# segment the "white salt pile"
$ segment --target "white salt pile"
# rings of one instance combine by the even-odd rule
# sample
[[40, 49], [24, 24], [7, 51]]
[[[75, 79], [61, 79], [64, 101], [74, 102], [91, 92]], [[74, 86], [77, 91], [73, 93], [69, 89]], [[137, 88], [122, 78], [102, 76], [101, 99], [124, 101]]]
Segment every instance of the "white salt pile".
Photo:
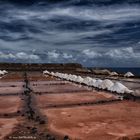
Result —
[[55, 72], [57, 73], [53, 72], [50, 72], [46, 70], [46, 71], [43, 72], [43, 74], [50, 74], [52, 75], [60, 78], [63, 79], [70, 81], [75, 82], [82, 84], [84, 84], [88, 86], [96, 87], [96, 88], [105, 90], [105, 89], [112, 92], [123, 93], [132, 93], [133, 91], [128, 89], [128, 88], [121, 83], [119, 82], [115, 82], [115, 83], [112, 81], [108, 79], [103, 80], [99, 79], [95, 79], [91, 77], [87, 77], [83, 78], [80, 76], [70, 74]]
[[133, 77], [135, 75], [130, 72], [128, 72], [124, 74], [124, 77]]
[[128, 88], [121, 83], [119, 82], [115, 82], [114, 85], [109, 88], [109, 91], [120, 93], [132, 93], [133, 91], [128, 89]]
[[6, 74], [9, 73], [5, 70], [0, 70], [0, 74], [1, 76]]
[[83, 83], [84, 80], [81, 76], [77, 76], [77, 80], [76, 78], [75, 82], [82, 83]]
[[117, 76], [120, 75], [116, 72], [112, 72], [111, 71], [110, 76]]
[[49, 73], [53, 76], [55, 75], [54, 72]]
[[100, 84], [101, 86], [102, 80], [101, 79], [97, 79], [95, 82], [94, 87], [101, 89], [100, 88]]
[[84, 78], [84, 79], [82, 83], [87, 84], [85, 85], [89, 85], [89, 84], [92, 79], [91, 77], [88, 77]]
[[88, 84], [88, 86], [95, 86], [96, 78], [95, 80], [94, 78], [90, 80]]
[[42, 72], [44, 73], [42, 74], [50, 74], [50, 72], [46, 70]]
[[114, 84], [111, 80], [107, 79], [106, 79], [104, 80], [103, 80], [101, 84], [99, 86], [100, 89], [107, 89], [107, 90], [113, 86]]

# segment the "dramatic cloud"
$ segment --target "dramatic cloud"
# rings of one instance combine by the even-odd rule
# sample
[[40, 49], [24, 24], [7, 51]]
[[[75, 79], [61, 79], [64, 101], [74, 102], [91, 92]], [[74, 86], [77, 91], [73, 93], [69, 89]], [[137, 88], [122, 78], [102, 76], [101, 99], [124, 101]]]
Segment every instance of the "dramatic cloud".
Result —
[[58, 59], [58, 58], [60, 54], [58, 53], [54, 50], [50, 52], [48, 52], [48, 57], [51, 59]]
[[66, 53], [63, 53], [63, 58], [66, 59], [70, 59], [74, 57], [70, 54], [70, 55]]
[[103, 56], [99, 53], [94, 51], [89, 50], [91, 49], [85, 49], [87, 50], [83, 50], [82, 52], [85, 56], [86, 55], [87, 58], [97, 58]]
[[105, 54], [115, 59], [115, 58], [119, 58], [117, 59], [122, 58], [127, 58], [125, 59], [130, 58], [139, 57], [140, 55], [140, 53], [137, 54], [136, 52], [135, 54], [132, 47], [130, 47], [126, 48], [116, 49], [111, 50]]
[[[71, 0], [66, 2], [62, 2], [55, 4], [43, 2], [43, 3], [36, 2], [32, 5], [28, 6], [20, 5], [18, 2], [18, 5], [7, 4], [1, 3], [0, 8], [0, 61], [11, 61], [36, 62], [46, 63], [49, 62], [76, 62], [81, 63], [87, 66], [140, 66], [140, 62], [138, 60], [140, 57], [140, 46], [138, 42], [140, 42], [140, 6], [137, 2], [135, 3], [117, 3], [105, 4], [103, 4], [107, 2], [101, 2], [102, 4], [100, 6], [100, 2], [94, 1], [96, 3], [89, 1], [84, 4], [80, 5], [74, 5], [77, 3], [75, 0]], [[125, 62], [120, 61], [124, 60]]]
[[20, 52], [15, 54], [10, 53], [6, 53], [0, 52], [0, 58], [3, 59], [7, 59], [20, 60], [18, 59], [23, 60], [34, 60], [32, 61], [37, 60], [41, 59], [40, 58], [39, 56], [32, 54], [28, 54], [24, 52]]

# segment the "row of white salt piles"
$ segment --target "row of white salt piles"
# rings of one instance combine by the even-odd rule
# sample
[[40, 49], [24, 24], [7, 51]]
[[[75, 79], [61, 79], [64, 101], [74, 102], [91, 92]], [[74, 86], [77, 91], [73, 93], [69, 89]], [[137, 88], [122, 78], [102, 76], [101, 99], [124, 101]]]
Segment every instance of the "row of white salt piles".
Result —
[[43, 74], [47, 74], [58, 77], [62, 79], [64, 79], [72, 82], [76, 82], [82, 84], [84, 84], [88, 86], [92, 86], [92, 87], [104, 90], [107, 90], [112, 92], [123, 93], [133, 93], [133, 90], [128, 89], [128, 88], [121, 83], [117, 81], [118, 82], [114, 82], [108, 79], [103, 80], [99, 79], [92, 78], [90, 77], [86, 77], [84, 78], [80, 76], [70, 74], [55, 72], [57, 73], [47, 71], [46, 69], [43, 73]]
[[8, 73], [6, 70], [0, 70], [0, 76], [2, 76]]

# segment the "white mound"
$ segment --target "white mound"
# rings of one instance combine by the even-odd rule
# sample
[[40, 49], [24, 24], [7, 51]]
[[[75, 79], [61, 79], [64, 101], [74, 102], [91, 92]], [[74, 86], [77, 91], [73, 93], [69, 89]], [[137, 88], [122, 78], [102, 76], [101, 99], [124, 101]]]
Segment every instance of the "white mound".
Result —
[[3, 75], [9, 73], [5, 70], [0, 70], [0, 75]]
[[[113, 83], [111, 80], [107, 79], [104, 80], [98, 79], [97, 80], [93, 78], [89, 77], [83, 78], [80, 76], [70, 74], [55, 72], [57, 73], [51, 72], [51, 73], [47, 70], [42, 73], [47, 74], [45, 73], [50, 74], [66, 80], [69, 80], [73, 82], [82, 83], [86, 84], [86, 85], [95, 87], [99, 89], [107, 89], [109, 91], [120, 93], [134, 93], [133, 91], [128, 89], [127, 87], [122, 84], [123, 83], [117, 82]], [[3, 72], [0, 71], [2, 74]]]
[[94, 86], [95, 88], [95, 85], [96, 79], [92, 79], [88, 84], [90, 86]]
[[106, 79], [104, 80], [103, 80], [101, 84], [100, 83], [99, 88], [104, 89], [108, 89], [114, 85], [114, 84], [111, 80], [107, 79]]
[[133, 91], [128, 89], [128, 88], [121, 83], [119, 82], [115, 82], [117, 83], [113, 83], [115, 84], [108, 89], [108, 90], [113, 92], [122, 93], [132, 93]]
[[103, 80], [99, 79], [97, 79], [94, 85], [94, 87], [99, 88], [100, 88], [100, 86]]
[[88, 77], [84, 78], [84, 79], [82, 83], [87, 84], [85, 85], [89, 85], [89, 84], [92, 79], [91, 77]]
[[0, 75], [4, 75], [3, 71], [0, 70]]
[[50, 74], [50, 72], [46, 70], [42, 72], [44, 73], [42, 74]]
[[135, 75], [130, 72], [128, 72], [124, 74], [124, 77], [133, 77]]
[[110, 75], [113, 76], [117, 76], [120, 75], [116, 72], [111, 72]]
[[69, 75], [69, 78], [68, 79], [72, 81], [74, 81], [78, 78], [77, 77], [76, 75]]
[[82, 83], [83, 83], [83, 79], [84, 80], [81, 76], [77, 76], [76, 80], [75, 81], [75, 82]]
[[67, 76], [67, 74], [63, 74], [62, 77], [63, 79], [67, 79], [68, 74]]

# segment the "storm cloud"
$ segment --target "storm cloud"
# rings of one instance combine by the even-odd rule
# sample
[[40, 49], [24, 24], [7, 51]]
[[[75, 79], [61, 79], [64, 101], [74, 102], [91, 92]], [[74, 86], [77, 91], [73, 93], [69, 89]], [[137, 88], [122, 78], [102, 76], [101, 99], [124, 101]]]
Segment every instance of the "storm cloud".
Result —
[[73, 0], [65, 2], [65, 1], [49, 3], [49, 1], [38, 1], [29, 3], [25, 3], [19, 4], [15, 0], [13, 4], [10, 0], [4, 3], [1, 1], [0, 8], [0, 61], [13, 62], [13, 61], [22, 62], [30, 62], [49, 63], [54, 62], [58, 63], [63, 62], [77, 62], [85, 65], [86, 66], [106, 66], [121, 67], [119, 66], [139, 67], [140, 65], [140, 19], [140, 6], [139, 1], [123, 3], [124, 2], [113, 3], [111, 0], [105, 3], [101, 1], [97, 3], [96, 1], [92, 2], [87, 0], [87, 4], [77, 3]]

